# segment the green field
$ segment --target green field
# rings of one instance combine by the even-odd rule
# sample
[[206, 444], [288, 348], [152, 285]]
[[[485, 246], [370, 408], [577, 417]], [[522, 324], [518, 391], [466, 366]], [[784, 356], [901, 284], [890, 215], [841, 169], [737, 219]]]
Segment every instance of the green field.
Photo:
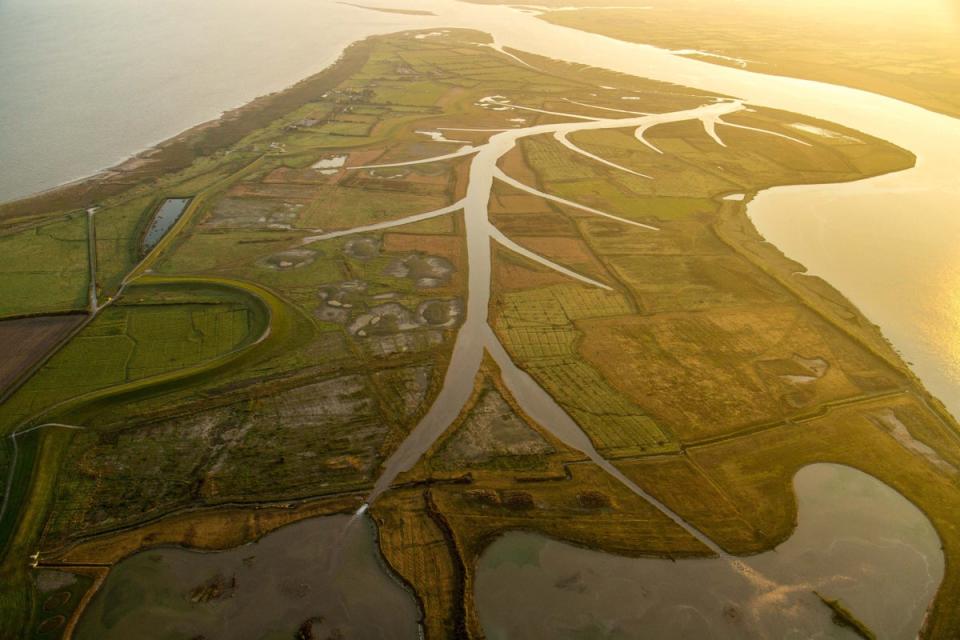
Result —
[[258, 338], [267, 326], [267, 314], [242, 295], [226, 289], [192, 291], [188, 288], [130, 287], [123, 299], [105, 310], [42, 368], [2, 406], [0, 418], [6, 430], [78, 396], [197, 365], [240, 348]]
[[89, 284], [88, 223], [86, 214], [80, 213], [28, 229], [0, 235], [0, 293], [0, 317], [86, 309]]

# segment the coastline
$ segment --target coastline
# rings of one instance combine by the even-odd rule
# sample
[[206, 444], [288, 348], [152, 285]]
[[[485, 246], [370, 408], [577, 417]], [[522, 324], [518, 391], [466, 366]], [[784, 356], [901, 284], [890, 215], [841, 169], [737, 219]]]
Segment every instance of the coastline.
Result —
[[0, 203], [0, 222], [7, 230], [33, 224], [49, 217], [99, 204], [102, 200], [120, 195], [144, 182], [152, 180], [164, 174], [188, 168], [195, 160], [225, 150], [250, 133], [288, 111], [287, 104], [303, 102], [304, 94], [332, 89], [349, 76], [355, 68], [363, 64], [370, 52], [372, 35], [347, 46], [332, 64], [282, 90], [259, 96], [239, 106], [224, 111], [219, 117], [199, 123], [173, 136], [160, 141], [137, 152], [115, 165], [101, 169], [85, 177], [77, 178], [24, 197]]
[[[923, 394], [919, 396], [933, 413], [954, 432], [960, 434], [960, 425], [944, 402], [929, 390], [918, 373], [914, 371], [894, 342], [846, 295], [824, 277], [811, 272], [807, 266], [786, 254], [780, 247], [765, 237], [750, 214], [750, 204], [759, 193], [791, 187], [773, 186], [748, 195], [743, 201], [721, 201], [721, 218], [714, 228], [720, 238], [746, 259], [769, 274], [790, 290], [814, 312], [910, 380]], [[846, 322], [819, 302], [842, 302], [854, 316], [852, 324]], [[723, 229], [724, 223], [732, 223], [741, 227], [734, 232], [739, 238], [729, 235], [730, 231]], [[899, 169], [882, 175], [910, 169]], [[752, 251], [748, 244], [754, 245]]]

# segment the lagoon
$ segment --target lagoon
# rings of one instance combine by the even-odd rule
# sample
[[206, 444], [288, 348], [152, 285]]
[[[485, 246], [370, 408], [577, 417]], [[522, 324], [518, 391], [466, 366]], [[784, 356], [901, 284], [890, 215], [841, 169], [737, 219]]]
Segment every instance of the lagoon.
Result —
[[857, 639], [858, 635], [833, 621], [831, 610], [818, 598], [837, 599], [880, 638], [904, 640], [915, 639], [944, 572], [944, 559], [939, 538], [924, 515], [902, 496], [874, 478], [852, 468], [830, 464], [814, 464], [802, 469], [793, 481], [798, 500], [798, 527], [790, 538], [773, 550], [753, 557], [700, 559], [625, 558], [577, 547], [529, 533], [515, 532], [504, 535], [485, 551], [478, 564], [475, 593], [480, 618], [488, 638], [692, 638], [733, 639], [749, 637]]
[[375, 531], [370, 519], [338, 515], [309, 519], [274, 531], [257, 542], [222, 552], [201, 552], [175, 548], [160, 548], [139, 552], [114, 567], [81, 619], [76, 636], [79, 640], [144, 637], [159, 638], [291, 638], [307, 627], [317, 637], [397, 639], [417, 637], [419, 612], [413, 596], [383, 567], [375, 542]]

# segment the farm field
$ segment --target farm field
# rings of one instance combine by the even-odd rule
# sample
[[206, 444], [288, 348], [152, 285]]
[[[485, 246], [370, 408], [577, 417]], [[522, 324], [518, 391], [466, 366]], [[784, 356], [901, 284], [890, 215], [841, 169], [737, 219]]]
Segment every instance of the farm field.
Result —
[[4, 360], [0, 364], [0, 393], [7, 393], [11, 384], [37, 363], [61, 340], [82, 322], [84, 315], [68, 315], [32, 317], [0, 321], [0, 340], [5, 346]]
[[87, 216], [83, 213], [62, 218], [54, 218], [44, 224], [22, 229], [15, 228], [0, 236], [0, 268], [5, 276], [0, 282], [0, 318], [86, 310], [90, 275], [88, 243], [89, 233]]
[[[76, 629], [93, 594], [110, 592], [111, 567], [161, 545], [213, 551], [237, 548], [304, 519], [349, 513], [372, 520], [383, 565], [416, 598], [426, 638], [484, 637], [474, 583], [478, 558], [503, 533], [520, 529], [619, 556], [675, 559], [766, 552], [791, 537], [797, 511], [791, 483], [801, 467], [821, 461], [854, 466], [898, 490], [929, 517], [947, 553], [946, 574], [923, 633], [934, 639], [959, 634], [960, 555], [960, 430], [869, 320], [835, 290], [761, 240], [745, 214], [745, 203], [760, 190], [776, 185], [842, 182], [909, 168], [916, 160], [909, 152], [847, 128], [637, 78], [494, 49], [483, 33], [449, 30], [371, 38], [353, 46], [333, 68], [159, 149], [156, 162], [99, 185], [4, 205], [11, 255], [0, 253], [0, 270], [13, 265], [0, 317], [88, 309], [89, 321], [0, 406], [0, 476], [9, 481], [0, 522], [0, 636], [60, 638]], [[0, 321], [0, 337], [31, 331], [16, 360], [0, 369], [8, 377], [69, 329], [33, 318]], [[149, 218], [167, 198], [191, 198], [181, 217], [152, 249], [142, 248]], [[61, 280], [46, 299], [29, 299], [27, 288]], [[569, 416], [574, 432], [543, 416]], [[91, 277], [100, 304], [87, 308]], [[487, 170], [492, 187], [476, 190]]]
[[198, 291], [177, 287], [145, 286], [129, 288], [127, 298], [105, 310], [41, 368], [33, 377], [4, 403], [0, 418], [8, 429], [33, 415], [76, 397], [197, 365], [237, 349], [257, 339], [267, 326], [266, 313], [230, 290], [210, 288]]

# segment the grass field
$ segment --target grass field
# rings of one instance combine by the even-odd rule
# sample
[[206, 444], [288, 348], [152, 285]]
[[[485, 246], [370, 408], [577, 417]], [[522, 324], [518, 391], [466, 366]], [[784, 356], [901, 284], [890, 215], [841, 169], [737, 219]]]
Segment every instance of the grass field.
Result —
[[29, 494], [33, 478], [33, 466], [29, 464], [18, 464], [11, 468], [16, 458], [18, 462], [22, 460], [30, 461], [36, 459], [43, 436], [41, 431], [37, 430], [17, 437], [16, 442], [10, 438], [4, 438], [2, 446], [1, 469], [4, 478], [8, 478], [5, 485], [6, 489], [6, 500], [9, 506], [4, 512], [0, 524], [0, 551], [7, 552], [6, 545], [15, 531], [18, 521], [18, 513], [15, 507], [24, 503]]
[[26, 230], [0, 235], [0, 273], [4, 274], [0, 282], [0, 317], [82, 310], [86, 308], [89, 284], [88, 224], [86, 214], [71, 216]]
[[[12, 479], [5, 494], [5, 508], [0, 526], [0, 545], [5, 551], [10, 542], [19, 547], [14, 534], [19, 523], [24, 540], [36, 539], [39, 529], [26, 515], [45, 516], [44, 504], [53, 490], [56, 473], [38, 474], [38, 468], [49, 463], [58, 468], [72, 434], [63, 428], [27, 429], [42, 423], [41, 417], [74, 425], [68, 410], [120, 392], [125, 388], [133, 390], [151, 380], [171, 382], [194, 370], [213, 364], [255, 340], [265, 328], [268, 318], [266, 308], [237, 291], [210, 284], [194, 290], [185, 285], [164, 287], [156, 285], [130, 289], [138, 295], [147, 296], [154, 292], [158, 303], [182, 308], [176, 317], [166, 313], [157, 316], [157, 307], [138, 305], [116, 305], [109, 310], [117, 313], [102, 315], [49, 361], [3, 405], [4, 431], [8, 434], [25, 430], [25, 435], [16, 436], [16, 458], [13, 454], [13, 438], [5, 438], [2, 475]], [[157, 363], [147, 370], [134, 366], [145, 353], [161, 354]], [[93, 370], [98, 375], [77, 377], [79, 370], [89, 371], [90, 362], [99, 363]], [[243, 316], [243, 331], [239, 332], [234, 314]], [[163, 339], [174, 341], [175, 349], [168, 350]], [[204, 345], [205, 329], [214, 342]], [[222, 330], [225, 341], [212, 332]], [[119, 351], [123, 358], [115, 357], [111, 350]], [[192, 349], [183, 349], [184, 344], [192, 345]]]
[[37, 363], [58, 343], [82, 322], [85, 316], [78, 314], [24, 318], [0, 321], [0, 344], [4, 344], [4, 358], [0, 365], [0, 394], [6, 392], [12, 383]]
[[[211, 287], [191, 293], [189, 287], [173, 293], [180, 299], [164, 300], [165, 290], [152, 287], [131, 287], [121, 301], [105, 310], [73, 340], [38, 371], [36, 375], [7, 401], [0, 410], [0, 419], [8, 432], [11, 427], [72, 398], [111, 387], [190, 367], [237, 349], [259, 338], [267, 325], [266, 313], [237, 292]], [[158, 295], [154, 303], [151, 294]]]

